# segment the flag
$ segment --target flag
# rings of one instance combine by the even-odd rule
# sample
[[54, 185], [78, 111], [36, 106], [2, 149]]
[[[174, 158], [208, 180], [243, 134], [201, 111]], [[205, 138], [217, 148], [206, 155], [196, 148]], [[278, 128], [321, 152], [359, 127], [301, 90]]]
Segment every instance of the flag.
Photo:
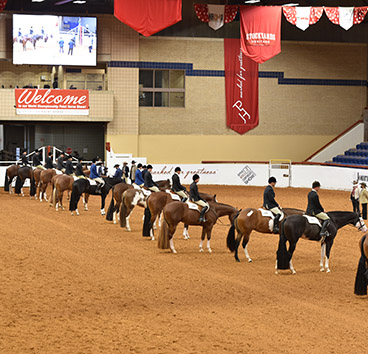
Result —
[[114, 16], [118, 18], [122, 22], [126, 24], [145, 36], [149, 36], [162, 30], [182, 20], [182, 0], [133, 0], [135, 1], [127, 0], [114, 0]]
[[243, 54], [241, 47], [240, 39], [230, 39], [224, 38], [225, 87], [226, 101], [226, 118], [227, 126], [238, 133], [243, 134], [257, 126], [259, 121], [258, 90], [258, 64]]
[[283, 12], [285, 17], [287, 21], [291, 23], [303, 31], [307, 29], [311, 25], [317, 23], [321, 17], [323, 13], [323, 7], [305, 7], [283, 6]]
[[208, 21], [209, 27], [210, 27], [215, 30], [216, 30], [222, 27], [224, 23], [224, 15], [225, 5], [212, 5], [208, 4], [208, 9], [209, 23]]
[[281, 52], [281, 6], [240, 6], [241, 48], [244, 54], [251, 58], [253, 60], [261, 64]]
[[222, 27], [224, 23], [229, 23], [233, 21], [236, 16], [238, 10], [238, 6], [232, 5], [221, 5], [199, 4], [194, 4], [195, 11], [198, 18], [203, 22], [208, 22], [209, 26], [215, 30], [216, 30]]
[[368, 10], [368, 7], [325, 7], [324, 9], [327, 16], [332, 23], [339, 25], [346, 30], [349, 30], [354, 24], [358, 24], [363, 21]]

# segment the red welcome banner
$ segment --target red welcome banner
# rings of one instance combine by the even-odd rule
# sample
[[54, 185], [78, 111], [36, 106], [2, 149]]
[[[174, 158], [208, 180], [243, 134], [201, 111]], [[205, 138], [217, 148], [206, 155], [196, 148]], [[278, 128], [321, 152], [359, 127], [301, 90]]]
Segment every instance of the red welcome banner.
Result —
[[22, 115], [89, 115], [89, 90], [74, 90], [46, 89], [26, 89], [15, 89], [16, 113]]
[[241, 39], [241, 48], [244, 54], [260, 64], [268, 60], [281, 52], [281, 6], [240, 6]]
[[224, 39], [225, 82], [226, 102], [226, 118], [227, 126], [240, 134], [243, 134], [257, 126], [259, 121], [258, 96], [258, 64], [247, 57], [242, 52], [239, 39]]

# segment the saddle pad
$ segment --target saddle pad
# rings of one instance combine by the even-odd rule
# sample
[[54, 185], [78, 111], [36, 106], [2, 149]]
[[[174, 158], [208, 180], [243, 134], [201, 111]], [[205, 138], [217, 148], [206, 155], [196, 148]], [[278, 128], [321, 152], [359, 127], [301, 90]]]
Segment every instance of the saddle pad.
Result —
[[146, 198], [147, 197], [152, 193], [151, 191], [144, 188], [141, 189], [141, 190]]
[[64, 173], [63, 172], [59, 170], [55, 169], [54, 170], [56, 171], [56, 175], [60, 175]]
[[266, 209], [259, 208], [258, 210], [260, 211], [263, 217], [269, 217], [273, 219], [274, 219], [274, 215], [270, 210], [266, 210]]
[[141, 190], [141, 187], [134, 183], [133, 184], [134, 189], [139, 190]]
[[174, 193], [169, 190], [165, 190], [167, 194], [168, 193], [171, 197], [172, 199], [177, 201], [181, 201], [181, 200], [180, 196], [175, 193]]
[[[88, 179], [88, 180], [91, 186], [92, 185], [97, 185], [97, 182], [96, 181], [89, 178]], [[75, 177], [73, 178], [77, 178], [77, 179], [79, 178]]]
[[185, 203], [187, 204], [189, 209], [194, 210], [198, 210], [196, 211], [200, 212], [198, 205], [192, 202], [188, 201]]
[[322, 227], [321, 223], [320, 223], [319, 219], [313, 216], [307, 215], [302, 215], [306, 218], [307, 218], [308, 223], [313, 224], [315, 224], [321, 227]]

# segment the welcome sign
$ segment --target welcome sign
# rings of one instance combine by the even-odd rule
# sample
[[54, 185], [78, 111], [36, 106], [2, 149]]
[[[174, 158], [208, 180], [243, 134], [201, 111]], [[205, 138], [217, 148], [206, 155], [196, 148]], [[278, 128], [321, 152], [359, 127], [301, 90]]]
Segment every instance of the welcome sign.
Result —
[[70, 90], [48, 89], [15, 89], [16, 113], [20, 115], [89, 115], [89, 90]]

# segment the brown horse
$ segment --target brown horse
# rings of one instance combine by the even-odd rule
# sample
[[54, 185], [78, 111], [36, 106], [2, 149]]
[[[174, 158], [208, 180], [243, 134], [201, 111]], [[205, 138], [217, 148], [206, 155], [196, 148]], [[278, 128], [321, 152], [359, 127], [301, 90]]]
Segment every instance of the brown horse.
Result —
[[210, 208], [206, 214], [206, 222], [199, 222], [199, 211], [190, 209], [186, 203], [175, 201], [166, 205], [163, 210], [164, 220], [160, 232], [158, 242], [158, 247], [162, 249], [166, 249], [170, 248], [173, 253], [177, 253], [174, 246], [173, 237], [179, 222], [183, 222], [184, 224], [202, 226], [202, 232], [201, 241], [199, 247], [201, 252], [203, 252], [203, 242], [207, 234], [207, 246], [208, 252], [212, 252], [210, 245], [210, 242], [212, 229], [218, 218], [223, 216], [228, 215], [231, 222], [239, 212], [236, 208], [226, 204], [213, 202], [209, 202]]
[[13, 165], [9, 167], [6, 170], [5, 176], [4, 191], [9, 191], [9, 195], [13, 193], [12, 186], [13, 179], [18, 175], [18, 169], [21, 167], [18, 165]]
[[29, 178], [30, 180], [30, 197], [32, 198], [36, 193], [36, 188], [35, 184], [34, 175], [32, 168], [28, 166], [23, 166], [18, 169], [18, 174], [16, 180], [15, 188], [15, 192], [16, 194], [24, 196], [23, 190], [23, 186], [26, 179]]
[[[112, 197], [106, 216], [106, 220], [111, 221], [113, 221], [115, 225], [117, 223], [116, 219], [120, 220], [119, 213], [123, 193], [128, 189], [134, 188], [133, 187], [133, 185], [127, 184], [124, 182], [122, 182], [115, 185], [112, 190]], [[161, 180], [156, 182], [158, 185], [160, 190], [164, 190], [170, 188], [170, 180], [166, 179], [168, 180]]]
[[51, 179], [51, 183], [53, 187], [52, 197], [50, 200], [50, 205], [51, 205], [56, 208], [56, 212], [58, 209], [59, 205], [64, 211], [63, 203], [62, 205], [63, 195], [64, 191], [71, 191], [73, 186], [74, 178], [71, 176], [63, 174], [64, 175], [56, 175]]
[[52, 179], [57, 173], [55, 169], [45, 169], [47, 170], [42, 170], [40, 174], [39, 193], [39, 198], [41, 203], [44, 197], [47, 202], [46, 188], [47, 189], [49, 183], [50, 183]]
[[[143, 231], [143, 236], [150, 236], [153, 241], [154, 239], [154, 235], [155, 223], [159, 217], [159, 226], [161, 226], [160, 220], [162, 211], [165, 205], [175, 200], [173, 198], [174, 194], [166, 192], [159, 192], [153, 193], [148, 197], [147, 202], [147, 206], [148, 210], [145, 210], [144, 218]], [[216, 195], [212, 195], [204, 193], [200, 193], [201, 198], [207, 201], [213, 201], [217, 202]], [[188, 225], [185, 225], [183, 233], [184, 239], [189, 239], [190, 237], [188, 231]], [[180, 199], [179, 195], [177, 200], [181, 200]]]
[[[33, 170], [35, 182], [36, 188], [36, 192], [35, 199], [37, 199], [40, 192], [40, 175], [43, 170], [44, 169], [38, 168], [37, 168]], [[38, 193], [37, 191], [38, 188]]]
[[358, 265], [355, 282], [354, 293], [357, 295], [364, 296], [362, 295], [367, 295], [368, 277], [368, 240], [367, 235], [364, 235], [361, 239], [359, 243], [359, 247], [361, 252], [361, 256]]
[[[243, 246], [246, 258], [247, 258], [248, 262], [252, 262], [247, 249], [247, 245], [249, 241], [251, 232], [255, 230], [256, 231], [262, 233], [273, 233], [273, 220], [271, 217], [263, 216], [261, 211], [257, 209], [252, 208], [248, 208], [241, 211], [234, 221], [233, 225], [230, 227], [227, 238], [227, 246], [231, 252], [235, 252], [235, 261], [240, 262], [238, 255], [238, 248], [242, 238], [243, 238], [242, 246]], [[304, 214], [304, 210], [289, 208], [282, 209], [285, 217], [296, 214], [300, 215]], [[235, 229], [237, 232], [237, 237], [235, 240]]]
[[137, 189], [131, 188], [133, 189], [127, 189], [123, 194], [119, 213], [120, 217], [120, 225], [123, 229], [125, 226], [127, 231], [131, 231], [129, 219], [134, 208], [137, 205], [141, 207], [146, 208], [146, 203], [145, 201], [146, 197], [142, 191]]

